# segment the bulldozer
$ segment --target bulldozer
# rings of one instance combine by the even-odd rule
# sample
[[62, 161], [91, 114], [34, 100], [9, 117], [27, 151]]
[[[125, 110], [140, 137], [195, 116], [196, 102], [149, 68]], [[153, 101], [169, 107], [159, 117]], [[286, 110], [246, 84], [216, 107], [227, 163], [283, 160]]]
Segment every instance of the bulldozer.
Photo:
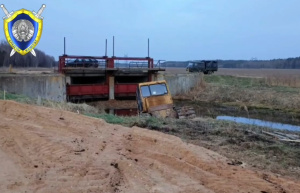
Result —
[[193, 107], [175, 107], [173, 101], [168, 85], [165, 79], [160, 81], [156, 81], [139, 83], [136, 91], [136, 95], [138, 110], [139, 115], [148, 115], [160, 118], [193, 118], [196, 116]]

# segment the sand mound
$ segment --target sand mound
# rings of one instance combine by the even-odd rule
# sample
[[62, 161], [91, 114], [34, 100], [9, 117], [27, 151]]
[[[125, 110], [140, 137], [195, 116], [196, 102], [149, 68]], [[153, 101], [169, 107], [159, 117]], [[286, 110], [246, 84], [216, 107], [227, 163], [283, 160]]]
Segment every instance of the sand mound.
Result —
[[290, 192], [295, 193], [300, 191], [300, 183], [278, 177], [274, 175], [251, 171], [240, 166], [228, 165], [228, 160], [218, 154], [204, 148], [188, 144], [176, 137], [157, 132], [139, 128], [128, 128], [116, 125], [111, 125], [101, 120], [87, 117], [78, 114], [41, 107], [26, 105], [8, 101], [0, 101], [0, 192], [41, 192], [45, 193], [62, 192], [68, 193], [73, 192], [135, 192], [139, 193], [146, 192], [186, 192], [190, 193], [197, 192], [226, 192], [230, 193], [239, 192]]

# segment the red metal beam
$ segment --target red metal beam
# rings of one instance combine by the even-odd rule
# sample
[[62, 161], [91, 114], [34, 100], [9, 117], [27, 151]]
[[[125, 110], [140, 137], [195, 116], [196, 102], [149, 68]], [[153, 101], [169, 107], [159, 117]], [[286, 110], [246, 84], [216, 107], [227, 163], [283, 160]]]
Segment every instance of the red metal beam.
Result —
[[108, 95], [109, 93], [109, 86], [107, 85], [68, 85], [67, 88], [67, 95], [70, 96], [74, 96], [91, 95]]
[[137, 84], [115, 84], [115, 89], [114, 87], [115, 93], [115, 95], [118, 96], [118, 95], [121, 96], [134, 96], [136, 92], [137, 86]]

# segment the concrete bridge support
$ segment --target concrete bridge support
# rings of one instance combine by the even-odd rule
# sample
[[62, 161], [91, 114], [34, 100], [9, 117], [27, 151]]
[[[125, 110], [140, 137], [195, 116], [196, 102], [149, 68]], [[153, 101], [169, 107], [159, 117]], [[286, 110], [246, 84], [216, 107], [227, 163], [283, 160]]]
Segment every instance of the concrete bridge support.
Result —
[[114, 100], [115, 98], [115, 77], [113, 76], [109, 76], [109, 100]]
[[56, 75], [50, 74], [52, 75], [35, 75], [9, 74], [0, 75], [0, 90], [4, 90], [10, 93], [24, 95], [29, 97], [38, 99], [39, 95], [41, 98], [59, 102], [66, 101], [66, 83], [65, 76], [56, 74]]
[[189, 74], [156, 74], [158, 75], [154, 76], [154, 80], [166, 80], [169, 86], [170, 91], [172, 95], [173, 96], [183, 94], [187, 92], [197, 85], [200, 81], [202, 81], [203, 74], [201, 73], [191, 73]]

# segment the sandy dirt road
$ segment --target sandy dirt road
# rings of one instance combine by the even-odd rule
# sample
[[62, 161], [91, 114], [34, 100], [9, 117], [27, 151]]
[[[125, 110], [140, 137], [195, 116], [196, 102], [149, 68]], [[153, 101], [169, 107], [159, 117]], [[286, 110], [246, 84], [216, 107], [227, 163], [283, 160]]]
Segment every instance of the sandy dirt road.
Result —
[[52, 193], [113, 192], [134, 192], [138, 193], [149, 192], [157, 193], [168, 192], [174, 193], [181, 192], [233, 193], [237, 192], [280, 193], [286, 192], [295, 193], [300, 192], [300, 183], [271, 174], [262, 173], [238, 166], [228, 165], [228, 160], [214, 152], [200, 147], [185, 143], [179, 138], [161, 133], [135, 127], [131, 128], [108, 124], [104, 121], [68, 112], [0, 100], [0, 193], [10, 192], [23, 193], [27, 192]]

